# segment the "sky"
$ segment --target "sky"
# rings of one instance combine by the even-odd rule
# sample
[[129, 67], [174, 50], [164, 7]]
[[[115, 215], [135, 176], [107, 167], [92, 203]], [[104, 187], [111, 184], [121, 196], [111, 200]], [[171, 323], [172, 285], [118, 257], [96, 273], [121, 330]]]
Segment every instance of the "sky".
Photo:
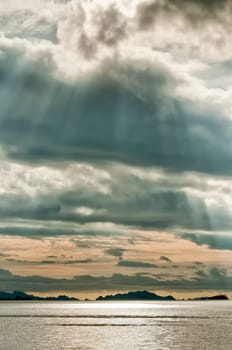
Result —
[[0, 247], [0, 289], [6, 291], [21, 290], [39, 295], [54, 295], [62, 293], [83, 298], [132, 290], [148, 290], [178, 296], [232, 292], [232, 26], [231, 22], [232, 2], [224, 0], [117, 0], [0, 0]]

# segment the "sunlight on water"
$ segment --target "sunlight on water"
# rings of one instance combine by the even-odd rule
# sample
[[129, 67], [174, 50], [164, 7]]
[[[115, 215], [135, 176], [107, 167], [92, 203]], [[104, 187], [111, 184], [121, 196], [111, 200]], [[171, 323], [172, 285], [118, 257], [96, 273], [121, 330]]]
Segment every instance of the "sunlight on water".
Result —
[[193, 350], [197, 349], [216, 350], [220, 349], [231, 350], [232, 336], [231, 332], [232, 322], [232, 302], [226, 302], [96, 302], [0, 302], [0, 350], [114, 350], [138, 350], [142, 349], [173, 350], [188, 349]]
[[[141, 302], [137, 301], [133, 302], [133, 301], [128, 302], [124, 301], [123, 302], [103, 301], [105, 302], [100, 302], [94, 303], [94, 308], [97, 309], [134, 309], [155, 308], [169, 308], [172, 306], [170, 305], [166, 305], [161, 303], [153, 304], [155, 303]], [[92, 309], [93, 307], [93, 302], [87, 302], [83, 303], [78, 303], [70, 305], [71, 308], [77, 308]], [[61, 307], [67, 308], [67, 304], [63, 303], [65, 304]]]

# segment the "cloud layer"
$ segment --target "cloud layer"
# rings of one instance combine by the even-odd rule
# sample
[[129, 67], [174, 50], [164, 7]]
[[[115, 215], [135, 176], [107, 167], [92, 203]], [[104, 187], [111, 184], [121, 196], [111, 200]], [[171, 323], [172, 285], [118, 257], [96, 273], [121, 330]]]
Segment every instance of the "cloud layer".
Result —
[[127, 275], [115, 274], [109, 277], [94, 277], [89, 275], [81, 276], [77, 276], [72, 279], [59, 279], [36, 276], [22, 277], [24, 276], [12, 275], [8, 270], [1, 270], [0, 273], [1, 280], [4, 284], [7, 291], [14, 290], [18, 288], [25, 291], [52, 292], [59, 290], [73, 292], [93, 291], [97, 292], [102, 291], [113, 290], [117, 291], [124, 290], [137, 290], [142, 288], [146, 288], [152, 290], [168, 290], [173, 289], [187, 291], [215, 290], [220, 289], [227, 290], [231, 290], [232, 286], [232, 282], [231, 277], [227, 277], [224, 271], [214, 268], [205, 273], [198, 271], [197, 276], [191, 280], [186, 279], [174, 280], [161, 280], [153, 276], [148, 276], [142, 274], [138, 274], [130, 276]]

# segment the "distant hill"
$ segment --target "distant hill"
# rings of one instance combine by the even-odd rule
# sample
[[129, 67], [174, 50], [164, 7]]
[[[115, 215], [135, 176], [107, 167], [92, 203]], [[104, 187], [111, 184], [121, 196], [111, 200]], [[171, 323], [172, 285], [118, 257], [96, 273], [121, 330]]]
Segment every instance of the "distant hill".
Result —
[[4, 292], [0, 291], [0, 300], [13, 300], [11, 301], [18, 300], [44, 300], [65, 301], [76, 300], [78, 301], [79, 299], [73, 297], [69, 297], [65, 295], [61, 295], [56, 297], [41, 297], [28, 294], [25, 293], [20, 291], [13, 291], [12, 293], [8, 292]]
[[220, 294], [213, 296], [209, 297], [205, 296], [207, 297], [201, 297], [189, 299], [188, 300], [194, 301], [198, 301], [213, 300], [228, 300], [230, 299], [226, 296], [228, 295], [221, 294]]
[[174, 301], [175, 299], [174, 297], [170, 295], [168, 296], [160, 296], [154, 293], [153, 293], [146, 291], [137, 291], [135, 292], [129, 292], [124, 294], [108, 295], [104, 297], [103, 296], [99, 296], [96, 300], [98, 301], [109, 300], [149, 300], [168, 301]]

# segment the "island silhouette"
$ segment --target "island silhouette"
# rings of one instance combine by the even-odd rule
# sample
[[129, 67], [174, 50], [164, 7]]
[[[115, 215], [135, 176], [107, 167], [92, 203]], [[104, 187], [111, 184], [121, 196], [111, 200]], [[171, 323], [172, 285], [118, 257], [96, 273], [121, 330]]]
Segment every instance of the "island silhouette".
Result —
[[145, 291], [140, 291], [130, 292], [122, 294], [121, 293], [114, 295], [99, 296], [96, 300], [98, 301], [109, 300], [145, 300], [172, 301], [177, 300], [172, 296], [171, 295], [165, 296], [161, 296], [151, 292], [144, 290]]
[[27, 301], [28, 300], [34, 301], [38, 300], [57, 301], [77, 301], [80, 299], [73, 297], [69, 297], [65, 295], [60, 295], [56, 297], [50, 296], [46, 297], [42, 297], [36, 296], [29, 294], [27, 294], [21, 291], [5, 292], [0, 291], [0, 300], [9, 300], [7, 301], [13, 300], [11, 301], [23, 300]]
[[[130, 291], [126, 293], [120, 293], [113, 295], [100, 296], [95, 299], [97, 301], [131, 301], [141, 300], [162, 301], [179, 301], [175, 297], [171, 295], [165, 296], [161, 296], [155, 293], [144, 290], [145, 291]], [[70, 297], [66, 295], [53, 296], [43, 297], [37, 296], [20, 291], [6, 292], [0, 291], [0, 300], [3, 301], [46, 301], [77, 301], [81, 300], [75, 297]], [[219, 300], [229, 300], [228, 296], [224, 294], [219, 294], [212, 296], [206, 296], [188, 299], [183, 299], [181, 300], [196, 301]], [[87, 298], [85, 301], [89, 301]]]

